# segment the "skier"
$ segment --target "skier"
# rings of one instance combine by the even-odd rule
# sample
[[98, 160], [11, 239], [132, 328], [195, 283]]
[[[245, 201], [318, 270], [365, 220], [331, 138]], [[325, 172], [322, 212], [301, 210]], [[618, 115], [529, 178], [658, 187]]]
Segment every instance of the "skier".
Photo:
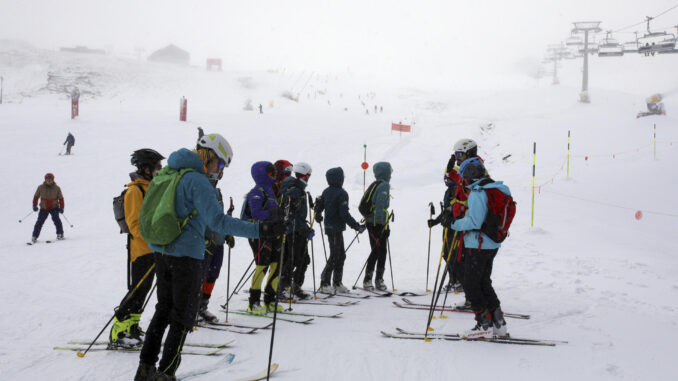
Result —
[[[55, 177], [51, 172], [44, 175], [44, 182], [37, 189], [34, 195], [32, 204], [33, 211], [39, 211], [38, 218], [35, 224], [32, 236], [31, 243], [35, 243], [40, 234], [43, 225], [48, 215], [51, 216], [56, 228], [57, 240], [63, 240], [64, 236], [63, 227], [59, 215], [63, 213], [64, 209], [64, 199], [60, 187], [54, 181]], [[38, 209], [38, 200], [40, 200], [40, 205]]]
[[[236, 244], [233, 235], [225, 235], [212, 231], [208, 226], [205, 231], [205, 243], [206, 241], [205, 255], [203, 263], [204, 279], [201, 288], [201, 299], [198, 314], [198, 319], [213, 322], [219, 321], [217, 317], [207, 309], [214, 286], [219, 276], [223, 262], [224, 252], [224, 242], [231, 248]], [[223, 197], [221, 191], [217, 186], [218, 181], [223, 177], [223, 166], [218, 172], [209, 174], [208, 178], [210, 182], [215, 189], [217, 200], [221, 208], [221, 212], [224, 213]], [[199, 135], [199, 139], [203, 137], [205, 134]]]
[[[452, 252], [453, 246], [453, 232], [446, 226], [443, 232], [443, 259], [447, 262], [445, 267], [449, 276], [449, 282], [445, 289], [447, 292], [452, 291], [459, 292], [463, 291], [462, 285], [463, 273], [463, 263], [457, 255], [457, 251]], [[456, 203], [462, 204], [459, 200], [455, 198], [458, 187], [463, 187], [462, 183], [463, 179], [459, 176], [455, 167], [449, 168], [444, 177], [444, 182], [447, 188], [444, 194], [441, 213], [435, 218], [427, 220], [429, 228], [438, 225], [445, 214], [445, 208], [448, 208], [448, 214], [453, 206]], [[448, 256], [450, 259], [448, 263]]]
[[[250, 290], [248, 312], [255, 314], [263, 314], [274, 309], [276, 293], [280, 275], [279, 263], [281, 243], [280, 238], [274, 237], [270, 239], [248, 239], [253, 253], [256, 266]], [[248, 193], [242, 217], [252, 222], [271, 221], [280, 221], [283, 213], [278, 204], [272, 187], [276, 176], [276, 168], [271, 162], [262, 161], [252, 164], [251, 173], [256, 185]], [[262, 282], [268, 270], [269, 274], [264, 289], [264, 307], [260, 304]], [[282, 310], [282, 306], [278, 305], [279, 310]]]
[[467, 297], [470, 301], [472, 309], [475, 314], [476, 326], [463, 335], [468, 338], [488, 338], [494, 336], [503, 336], [507, 334], [506, 324], [500, 306], [500, 302], [492, 285], [491, 277], [493, 261], [501, 244], [493, 241], [480, 230], [488, 214], [488, 197], [484, 189], [495, 188], [510, 196], [510, 190], [501, 182], [495, 182], [487, 176], [485, 168], [480, 159], [476, 158], [471, 158], [464, 161], [460, 167], [460, 173], [468, 185], [470, 191], [468, 199], [468, 209], [465, 216], [453, 222], [451, 228], [455, 230], [464, 232], [464, 246], [465, 262], [464, 289]]
[[379, 162], [374, 165], [373, 170], [377, 184], [372, 190], [371, 201], [372, 206], [369, 214], [365, 218], [370, 240], [371, 251], [367, 261], [366, 270], [362, 288], [373, 290], [372, 277], [376, 267], [376, 275], [375, 284], [377, 289], [383, 291], [387, 290], [383, 277], [385, 268], [388, 238], [390, 234], [390, 229], [388, 223], [390, 216], [388, 210], [390, 203], [390, 186], [389, 182], [393, 171], [389, 162]]
[[62, 145], [66, 145], [66, 151], [65, 155], [70, 155], [72, 146], [74, 146], [75, 142], [75, 139], [73, 135], [69, 132], [65, 141]]
[[307, 242], [313, 238], [314, 232], [308, 225], [306, 220], [307, 212], [307, 205], [305, 189], [311, 175], [312, 169], [310, 165], [304, 162], [297, 162], [293, 167], [294, 177], [288, 177], [282, 182], [281, 191], [282, 205], [289, 199], [290, 205], [290, 213], [288, 217], [286, 246], [285, 250], [290, 256], [285, 255], [280, 283], [282, 283], [281, 292], [289, 288], [291, 292], [283, 297], [290, 298], [294, 296], [305, 300], [311, 296], [301, 289], [305, 279], [305, 273], [310, 263], [310, 257], [308, 253]]
[[[176, 380], [175, 373], [181, 361], [181, 352], [186, 334], [192, 330], [198, 309], [200, 288], [203, 278], [202, 262], [205, 249], [204, 236], [206, 226], [219, 233], [252, 238], [277, 236], [285, 230], [282, 223], [263, 223], [257, 224], [239, 220], [223, 214], [214, 194], [214, 190], [207, 177], [230, 164], [233, 154], [228, 142], [220, 134], [208, 134], [199, 139], [195, 150], [180, 149], [169, 156], [168, 166], [173, 169], [190, 168], [194, 170], [183, 175], [177, 185], [174, 204], [178, 218], [187, 218], [194, 210], [198, 213], [192, 218], [188, 219], [180, 235], [171, 243], [163, 246], [150, 244], [150, 248], [155, 251], [157, 286], [157, 298], [156, 311], [147, 330], [140, 356], [140, 361], [134, 381], [153, 380]], [[162, 359], [156, 372], [155, 364], [158, 359], [164, 333], [169, 325], [169, 331], [165, 340]]]
[[[348, 194], [342, 187], [344, 180], [344, 173], [341, 167], [329, 169], [326, 173], [326, 178], [329, 186], [323, 191], [322, 196], [316, 200], [315, 209], [315, 220], [321, 224], [324, 219], [325, 232], [327, 236], [330, 249], [330, 256], [324, 269], [321, 274], [320, 292], [328, 294], [350, 292], [342, 283], [344, 262], [346, 258], [343, 234], [347, 224], [359, 233], [365, 232], [366, 226], [358, 223], [349, 213]], [[326, 214], [323, 220], [323, 210]], [[334, 278], [331, 286], [332, 277]]]
[[[140, 234], [139, 225], [139, 216], [144, 196], [152, 179], [161, 168], [161, 161], [165, 158], [155, 150], [145, 148], [137, 150], [131, 154], [131, 164], [137, 168], [135, 172], [129, 174], [131, 182], [127, 184], [124, 200], [125, 221], [129, 229], [127, 237], [128, 279], [128, 293], [135, 288], [154, 263], [153, 252]], [[109, 336], [110, 346], [133, 347], [141, 345], [143, 332], [139, 326], [144, 301], [152, 286], [154, 274], [153, 269], [143, 282], [126, 302], [119, 305], [115, 310], [115, 316]]]
[[260, 114], [263, 114], [263, 108], [262, 104], [259, 104], [259, 110]]

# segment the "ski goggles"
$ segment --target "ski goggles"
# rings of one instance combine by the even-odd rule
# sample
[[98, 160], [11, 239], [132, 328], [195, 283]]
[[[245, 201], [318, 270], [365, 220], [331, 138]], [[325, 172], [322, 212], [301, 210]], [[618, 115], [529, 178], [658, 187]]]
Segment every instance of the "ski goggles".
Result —
[[456, 158], [460, 158], [464, 156], [465, 154], [465, 153], [460, 151], [456, 151], [454, 154]]
[[221, 171], [222, 171], [225, 166], [226, 166], [225, 162], [221, 159], [219, 159], [218, 170]]

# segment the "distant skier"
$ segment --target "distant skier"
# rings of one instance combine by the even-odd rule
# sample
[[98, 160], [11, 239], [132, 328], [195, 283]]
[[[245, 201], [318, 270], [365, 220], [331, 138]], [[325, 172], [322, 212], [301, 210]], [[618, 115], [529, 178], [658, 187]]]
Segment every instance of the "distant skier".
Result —
[[[324, 269], [321, 274], [320, 292], [328, 294], [338, 293], [340, 294], [350, 292], [342, 283], [344, 262], [346, 258], [343, 233], [347, 224], [359, 233], [365, 232], [366, 226], [360, 224], [350, 215], [348, 202], [349, 198], [347, 193], [342, 187], [344, 180], [344, 173], [341, 167], [329, 169], [326, 173], [326, 178], [329, 186], [323, 191], [322, 196], [316, 200], [315, 209], [315, 220], [321, 224], [324, 219], [325, 233], [328, 237], [330, 256]], [[323, 219], [323, 210], [325, 215]]]
[[263, 108], [262, 104], [259, 104], [259, 110], [260, 114], [263, 114]]
[[[389, 182], [393, 171], [389, 162], [379, 162], [374, 165], [373, 170], [376, 181], [367, 189], [366, 193], [371, 191], [370, 200], [371, 208], [369, 213], [364, 216], [370, 240], [371, 251], [367, 261], [363, 285], [364, 289], [373, 290], [376, 285], [377, 290], [386, 291], [387, 287], [383, 279], [386, 261], [388, 238], [390, 235], [390, 229], [387, 225], [390, 217], [388, 210], [390, 203], [390, 186]], [[374, 287], [372, 283], [373, 276], [375, 269], [376, 264], [376, 274]]]
[[[60, 187], [54, 182], [55, 176], [51, 173], [47, 173], [44, 177], [44, 182], [37, 189], [34, 195], [33, 202], [33, 211], [39, 211], [38, 217], [33, 230], [31, 242], [35, 243], [40, 234], [43, 225], [48, 215], [51, 217], [55, 225], [58, 240], [64, 239], [64, 235], [62, 223], [59, 216], [64, 210], [64, 199]], [[39, 206], [37, 205], [40, 199]]]
[[[123, 202], [125, 214], [125, 221], [129, 230], [127, 237], [128, 279], [127, 289], [128, 293], [135, 288], [154, 263], [153, 251], [140, 234], [139, 223], [139, 215], [145, 194], [152, 179], [161, 168], [161, 162], [164, 158], [161, 154], [152, 149], [145, 148], [134, 151], [131, 156], [131, 163], [137, 170], [129, 174], [131, 182], [127, 186]], [[115, 310], [114, 322], [109, 335], [110, 346], [129, 347], [141, 346], [143, 332], [139, 326], [144, 301], [152, 286], [155, 272], [153, 269], [132, 295], [125, 303], [121, 303]]]
[[75, 142], [75, 139], [73, 135], [69, 132], [65, 141], [62, 145], [66, 145], [66, 151], [65, 155], [70, 155], [72, 146], [74, 146]]

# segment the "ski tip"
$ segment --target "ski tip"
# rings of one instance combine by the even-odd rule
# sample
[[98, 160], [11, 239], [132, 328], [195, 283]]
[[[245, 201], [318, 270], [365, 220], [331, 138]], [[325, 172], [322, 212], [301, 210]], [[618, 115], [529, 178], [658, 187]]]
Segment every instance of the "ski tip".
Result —
[[83, 358], [85, 355], [86, 354], [80, 351], [78, 351], [77, 354], [78, 357]]

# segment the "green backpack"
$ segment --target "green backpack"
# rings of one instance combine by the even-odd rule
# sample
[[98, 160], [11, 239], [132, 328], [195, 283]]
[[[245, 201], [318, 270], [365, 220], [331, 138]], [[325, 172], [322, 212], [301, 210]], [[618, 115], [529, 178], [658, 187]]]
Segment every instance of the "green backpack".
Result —
[[190, 168], [185, 168], [178, 171], [167, 166], [158, 172], [150, 184], [146, 193], [142, 206], [139, 218], [139, 224], [141, 235], [148, 243], [159, 245], [166, 245], [172, 242], [181, 234], [184, 227], [190, 219], [197, 215], [197, 210], [193, 210], [186, 218], [182, 219], [177, 216], [175, 207], [176, 191], [179, 182], [185, 173], [195, 170]]

